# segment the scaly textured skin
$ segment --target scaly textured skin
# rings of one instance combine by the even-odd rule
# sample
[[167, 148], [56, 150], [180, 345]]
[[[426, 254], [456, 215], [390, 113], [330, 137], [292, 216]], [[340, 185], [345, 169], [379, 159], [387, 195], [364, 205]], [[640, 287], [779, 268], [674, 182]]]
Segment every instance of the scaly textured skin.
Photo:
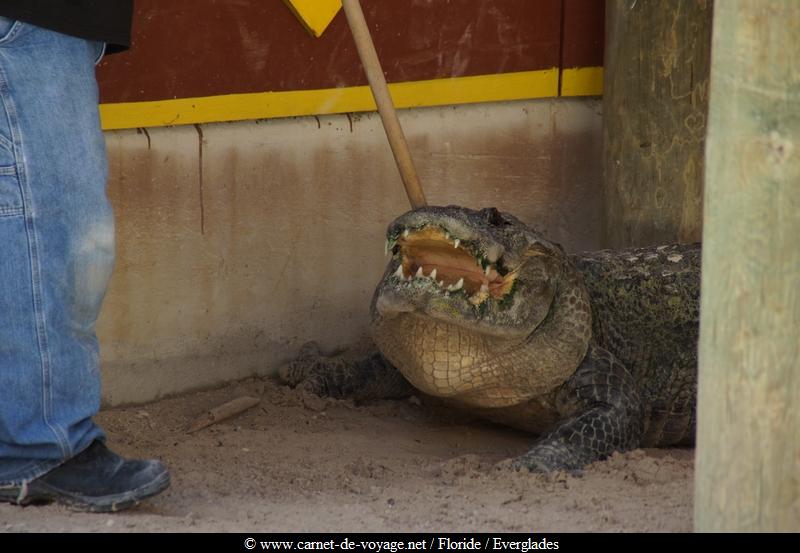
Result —
[[572, 261], [583, 277], [590, 294], [593, 313], [593, 336], [596, 343], [610, 352], [630, 370], [642, 397], [646, 424], [641, 441], [641, 446], [691, 445], [695, 436], [697, 343], [699, 335], [699, 311], [701, 250], [699, 244], [630, 249], [618, 252], [602, 251], [573, 256]]
[[700, 245], [678, 245], [567, 255], [560, 248], [509, 215], [490, 209], [475, 211], [453, 207], [420, 209], [405, 214], [389, 227], [388, 236], [393, 255], [372, 303], [373, 337], [380, 352], [358, 362], [327, 358], [312, 350], [281, 370], [282, 379], [292, 385], [301, 384], [317, 394], [360, 399], [404, 396], [416, 390], [495, 421], [531, 431], [539, 436], [529, 452], [514, 461], [516, 466], [534, 471], [575, 470], [613, 453], [641, 446], [664, 446], [692, 443], [694, 437], [700, 270]]
[[[485, 408], [502, 408], [521, 404], [552, 391], [566, 379], [564, 367], [575, 367], [585, 355], [591, 331], [591, 318], [585, 289], [576, 282], [570, 282], [570, 286], [556, 292], [553, 302], [560, 307], [524, 340], [515, 341], [473, 332], [460, 326], [416, 314], [390, 318], [374, 315], [373, 336], [382, 354], [396, 367], [403, 367], [402, 372], [415, 388], [431, 396], [453, 399], [466, 406]], [[545, 350], [552, 352], [547, 356], [536, 355]]]

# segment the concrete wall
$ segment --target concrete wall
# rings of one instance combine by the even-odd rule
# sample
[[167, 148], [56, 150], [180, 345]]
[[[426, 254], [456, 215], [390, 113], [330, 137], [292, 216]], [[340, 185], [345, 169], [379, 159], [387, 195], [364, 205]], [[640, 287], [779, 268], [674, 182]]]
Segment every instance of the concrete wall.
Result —
[[[354, 343], [368, 334], [368, 308], [372, 291], [384, 268], [383, 235], [388, 222], [409, 208], [377, 114], [315, 117], [108, 132], [110, 196], [116, 210], [118, 261], [98, 326], [104, 370], [104, 400], [107, 405], [146, 401], [247, 376], [272, 373], [306, 341], [314, 339], [330, 350]], [[455, 203], [477, 208], [497, 205], [539, 228], [569, 250], [598, 248], [601, 229], [602, 151], [599, 99], [558, 99], [403, 111], [401, 118], [430, 204]]]

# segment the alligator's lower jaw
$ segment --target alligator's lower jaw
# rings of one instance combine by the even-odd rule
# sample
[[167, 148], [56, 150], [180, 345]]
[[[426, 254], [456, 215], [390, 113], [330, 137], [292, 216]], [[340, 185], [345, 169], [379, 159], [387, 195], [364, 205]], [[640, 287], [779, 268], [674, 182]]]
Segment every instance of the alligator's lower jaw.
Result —
[[486, 408], [508, 407], [530, 400], [530, 395], [521, 395], [527, 391], [518, 386], [510, 386], [503, 381], [503, 372], [492, 365], [498, 361], [490, 355], [491, 345], [485, 336], [451, 324], [415, 314], [408, 313], [395, 318], [376, 321], [373, 327], [373, 338], [382, 353], [403, 375], [413, 386], [425, 394], [455, 402], [461, 405]]

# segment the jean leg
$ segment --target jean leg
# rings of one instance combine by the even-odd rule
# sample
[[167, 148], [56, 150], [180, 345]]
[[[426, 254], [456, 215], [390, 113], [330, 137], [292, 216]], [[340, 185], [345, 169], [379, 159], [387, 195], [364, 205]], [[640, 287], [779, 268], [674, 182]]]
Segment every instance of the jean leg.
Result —
[[107, 165], [104, 140], [99, 121], [94, 64], [102, 45], [17, 22], [0, 42], [0, 251], [3, 259], [0, 271], [0, 313], [6, 314], [0, 325], [0, 483], [18, 483], [33, 479], [81, 451], [104, 434], [91, 419], [99, 410], [100, 392], [99, 362], [95, 325], [114, 261], [114, 223], [106, 192]]

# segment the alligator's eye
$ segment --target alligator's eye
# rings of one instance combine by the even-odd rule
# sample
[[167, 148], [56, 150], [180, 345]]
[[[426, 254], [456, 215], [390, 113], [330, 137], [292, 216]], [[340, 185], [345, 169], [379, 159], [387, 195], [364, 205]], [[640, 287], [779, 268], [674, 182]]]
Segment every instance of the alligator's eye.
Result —
[[490, 225], [495, 226], [500, 226], [510, 224], [502, 215], [497, 209], [492, 207], [493, 208], [486, 208], [482, 210], [483, 215], [486, 220]]

